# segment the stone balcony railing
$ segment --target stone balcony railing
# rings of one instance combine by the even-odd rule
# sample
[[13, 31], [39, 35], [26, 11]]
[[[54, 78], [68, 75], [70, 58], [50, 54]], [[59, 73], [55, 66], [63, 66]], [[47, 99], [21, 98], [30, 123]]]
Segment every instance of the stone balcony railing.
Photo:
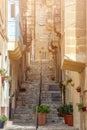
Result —
[[19, 41], [8, 41], [8, 50], [9, 58], [13, 60], [17, 60], [22, 57], [22, 52], [21, 47], [19, 43]]
[[[76, 30], [70, 29], [68, 31], [67, 29], [61, 40], [61, 60], [62, 58], [61, 67], [62, 69], [74, 71], [80, 72], [84, 69], [85, 65], [85, 44], [84, 40], [86, 39], [82, 38], [77, 38], [76, 35]], [[82, 51], [80, 47], [80, 46], [83, 46]]]

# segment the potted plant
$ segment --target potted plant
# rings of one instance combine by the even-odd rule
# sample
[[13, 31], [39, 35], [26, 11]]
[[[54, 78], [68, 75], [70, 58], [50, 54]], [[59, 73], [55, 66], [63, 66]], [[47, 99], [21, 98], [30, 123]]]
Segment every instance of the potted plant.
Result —
[[74, 84], [72, 78], [69, 77], [69, 79], [68, 77], [65, 81], [66, 86], [70, 84], [73, 88]]
[[66, 125], [67, 123], [67, 104], [64, 104], [63, 109], [64, 115], [64, 119]]
[[9, 77], [7, 72], [8, 71], [3, 68], [1, 68], [0, 71], [0, 73], [2, 84], [4, 84], [4, 81], [10, 81], [11, 79], [10, 75]]
[[57, 107], [58, 116], [63, 117], [64, 115], [64, 107], [61, 103], [61, 105]]
[[71, 78], [67, 78], [66, 82], [66, 86], [67, 85], [72, 82], [72, 79]]
[[3, 76], [1, 77], [2, 85], [4, 83], [5, 77]]
[[77, 92], [81, 92], [81, 87], [79, 85], [76, 89]]
[[[38, 125], [45, 125], [47, 120], [47, 113], [51, 112], [50, 111], [50, 107], [46, 105], [40, 104], [42, 105], [39, 105], [37, 110], [38, 114]], [[36, 113], [34, 115], [34, 121], [36, 125]], [[36, 112], [36, 107], [34, 108], [34, 112]]]
[[0, 117], [0, 128], [3, 128], [4, 126], [5, 121], [7, 121], [7, 117], [4, 115]]
[[83, 105], [83, 103], [78, 103], [78, 111], [80, 111], [81, 113], [81, 111], [85, 112], [86, 110], [86, 106]]
[[65, 124], [66, 122], [69, 126], [73, 126], [73, 108], [72, 104], [65, 104], [64, 107], [64, 116]]
[[87, 108], [86, 106], [83, 106], [82, 109], [83, 112], [86, 112]]
[[73, 108], [72, 104], [68, 104], [68, 110], [67, 119], [67, 123], [69, 126], [73, 126]]

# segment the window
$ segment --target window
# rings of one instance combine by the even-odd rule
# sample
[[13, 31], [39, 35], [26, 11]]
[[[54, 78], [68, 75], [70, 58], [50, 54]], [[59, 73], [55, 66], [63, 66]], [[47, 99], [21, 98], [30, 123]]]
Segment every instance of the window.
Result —
[[11, 4], [11, 18], [14, 18], [15, 16], [15, 4]]

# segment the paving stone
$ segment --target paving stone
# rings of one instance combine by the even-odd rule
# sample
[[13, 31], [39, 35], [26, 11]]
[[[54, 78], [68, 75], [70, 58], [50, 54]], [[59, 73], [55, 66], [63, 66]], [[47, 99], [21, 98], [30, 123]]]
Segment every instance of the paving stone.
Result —
[[[38, 126], [38, 129], [37, 130], [78, 130], [80, 129], [76, 128], [66, 125], [62, 122], [58, 122], [60, 123], [54, 124], [55, 123], [48, 124], [44, 126]], [[25, 124], [27, 125], [23, 126], [23, 124], [21, 125], [12, 125], [8, 127], [4, 128], [4, 130], [36, 130], [36, 127], [37, 126]]]

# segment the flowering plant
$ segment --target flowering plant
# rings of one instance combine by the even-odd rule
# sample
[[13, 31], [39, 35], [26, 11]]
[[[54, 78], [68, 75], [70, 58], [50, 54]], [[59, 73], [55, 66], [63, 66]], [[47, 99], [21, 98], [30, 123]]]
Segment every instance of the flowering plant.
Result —
[[77, 92], [81, 92], [81, 87], [79, 85], [76, 89]]
[[3, 84], [5, 79], [5, 81], [10, 81], [11, 79], [10, 75], [9, 77], [7, 71], [7, 70], [3, 68], [0, 69], [0, 74], [2, 82]]
[[79, 103], [77, 104], [78, 106], [78, 111], [82, 111], [85, 112], [86, 110], [86, 106], [83, 105], [83, 103]]

